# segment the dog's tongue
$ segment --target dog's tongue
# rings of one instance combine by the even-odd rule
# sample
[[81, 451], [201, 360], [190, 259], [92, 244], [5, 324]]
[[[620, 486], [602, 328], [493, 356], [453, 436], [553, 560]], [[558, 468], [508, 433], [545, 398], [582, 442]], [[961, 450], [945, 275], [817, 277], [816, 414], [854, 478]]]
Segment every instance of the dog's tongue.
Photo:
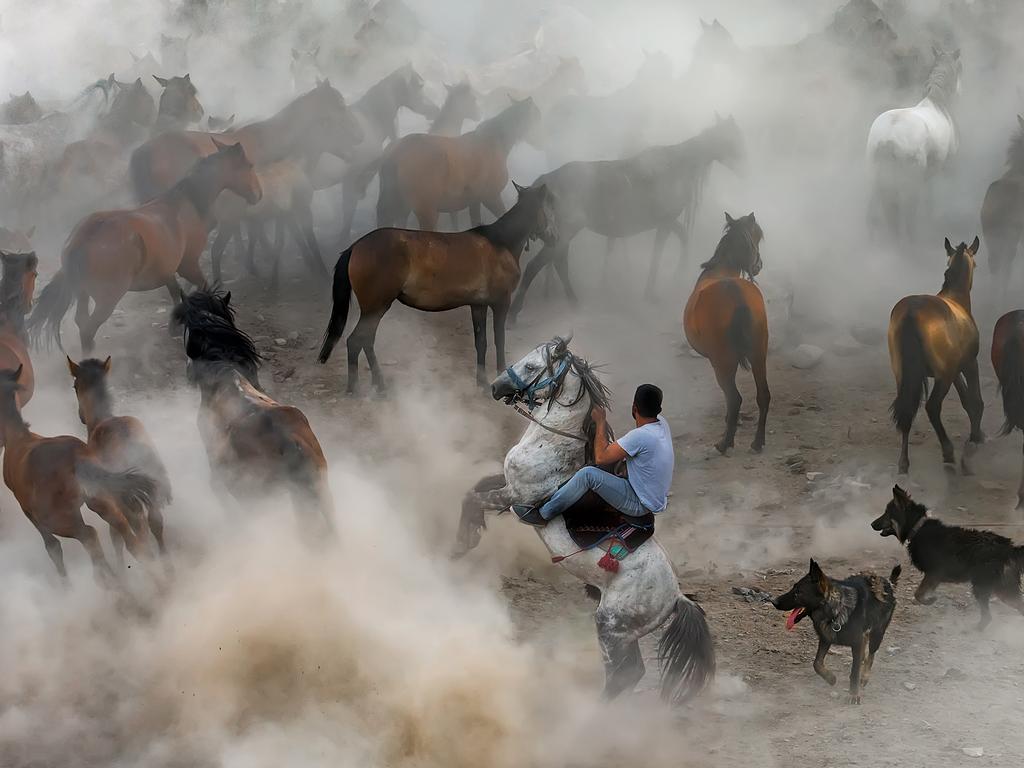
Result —
[[804, 609], [799, 607], [794, 609], [787, 615], [786, 626], [787, 631], [791, 631], [794, 627], [799, 617], [804, 613]]

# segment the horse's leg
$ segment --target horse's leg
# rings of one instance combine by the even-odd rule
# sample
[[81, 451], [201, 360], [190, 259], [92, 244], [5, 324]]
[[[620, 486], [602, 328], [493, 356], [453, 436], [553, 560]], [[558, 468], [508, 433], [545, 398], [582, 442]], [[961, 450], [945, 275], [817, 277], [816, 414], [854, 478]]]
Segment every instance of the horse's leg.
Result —
[[[481, 206], [480, 201], [475, 201], [469, 204], [469, 210], [471, 227], [476, 227], [480, 225], [482, 221]], [[453, 225], [457, 231], [458, 212], [452, 212], [451, 215]]]
[[[86, 290], [83, 288], [78, 291], [75, 316], [75, 323], [79, 330], [81, 347], [85, 352], [87, 341], [87, 331], [90, 321], [90, 296]], [[180, 299], [180, 297], [176, 297], [176, 301]]]
[[669, 233], [669, 229], [664, 227], [660, 227], [656, 229], [651, 261], [645, 293], [645, 298], [652, 299], [656, 296], [654, 290], [660, 263], [665, 244]]
[[1024, 459], [1022, 459], [1021, 475], [1018, 488], [1018, 502], [1015, 510], [1024, 510]]
[[555, 246], [545, 245], [535, 257], [527, 264], [512, 302], [510, 309], [510, 322], [514, 324], [523, 306], [525, 295], [530, 285], [542, 268], [551, 262], [556, 250]]
[[343, 248], [350, 244], [352, 227], [360, 196], [357, 194], [356, 185], [356, 180], [350, 176], [346, 176], [341, 185], [342, 205], [342, 226], [340, 236], [340, 240]]
[[208, 283], [201, 269], [197, 258], [195, 259], [186, 257], [181, 262], [177, 270], [178, 274], [197, 288], [202, 289], [206, 287]]
[[898, 474], [904, 475], [909, 472], [909, 428], [905, 431], [901, 431], [901, 445], [898, 463]]
[[366, 341], [363, 348], [365, 354], [371, 371], [371, 380], [378, 393], [382, 395], [387, 392], [387, 386], [384, 380], [375, 352], [375, 339], [380, 321], [390, 306], [390, 301], [381, 311], [370, 318], [371, 322], [366, 335]]
[[952, 381], [936, 377], [932, 391], [926, 403], [926, 412], [939, 440], [943, 457], [943, 462], [948, 465], [952, 465], [955, 461], [953, 445], [949, 439], [941, 420], [942, 403], [952, 384]]
[[114, 556], [118, 572], [123, 573], [125, 569], [124, 547], [125, 543], [123, 538], [116, 528], [109, 526], [109, 535]]
[[689, 243], [688, 240], [688, 230], [677, 219], [667, 226], [674, 235], [678, 238], [680, 245], [680, 256], [677, 264], [675, 276], [677, 283], [681, 279], [684, 266], [686, 262], [687, 251]]
[[555, 271], [563, 285], [567, 300], [570, 306], [574, 308], [578, 306], [579, 301], [571, 285], [569, 271], [569, 245], [567, 244], [555, 253], [554, 258], [554, 267]]
[[84, 327], [80, 325], [80, 332], [83, 354], [90, 354], [94, 348], [95, 336], [101, 326], [110, 318], [120, 299], [124, 296], [124, 291], [115, 296], [109, 294], [94, 297], [94, 307]]
[[970, 418], [971, 428], [969, 439], [972, 443], [980, 444], [986, 440], [981, 425], [984, 409], [984, 401], [981, 391], [979, 366], [976, 358], [972, 358], [964, 367], [963, 373], [967, 386], [967, 402], [964, 406]]
[[180, 286], [173, 274], [165, 283], [165, 286], [171, 298], [172, 304], [176, 305], [181, 302], [181, 294], [182, 294]]
[[74, 538], [78, 539], [86, 550], [91, 559], [94, 571], [94, 576], [98, 584], [103, 587], [108, 588], [116, 584], [116, 576], [105, 556], [97, 533], [95, 529], [81, 521], [75, 533]]
[[506, 213], [507, 209], [499, 193], [497, 196], [483, 201], [483, 205], [491, 212], [496, 220]]
[[283, 238], [279, 233], [275, 233], [275, 238], [280, 245], [271, 245], [266, 232], [266, 223], [263, 219], [253, 218], [249, 222], [250, 234], [245, 266], [249, 275], [259, 278], [259, 274], [256, 264], [256, 250], [257, 246], [265, 253], [275, 254], [280, 252], [283, 247]]
[[643, 676], [645, 671], [637, 637], [623, 626], [623, 622], [602, 604], [595, 613], [595, 622], [606, 673], [606, 682], [603, 695], [610, 700], [625, 692], [632, 691]]
[[289, 220], [294, 228], [294, 235], [306, 263], [315, 279], [328, 281], [330, 276], [324, 264], [319, 245], [314, 231], [312, 211], [308, 205], [299, 205], [294, 208]]
[[239, 230], [236, 228], [229, 228], [222, 225], [217, 227], [217, 233], [211, 246], [211, 265], [214, 281], [220, 283], [222, 276], [222, 259], [224, 251], [232, 238]]
[[735, 434], [737, 427], [742, 398], [735, 381], [738, 367], [738, 362], [734, 359], [723, 361], [719, 359], [711, 361], [717, 381], [725, 396], [726, 402], [726, 428], [723, 437], [715, 446], [720, 453], [725, 454], [727, 450], [733, 447]]
[[764, 339], [752, 357], [751, 362], [751, 368], [756, 387], [756, 397], [759, 413], [756, 435], [751, 445], [752, 450], [759, 453], [763, 448], [765, 442], [766, 424], [771, 398], [766, 371], [767, 339]]
[[[476, 381], [479, 386], [486, 387], [487, 383], [485, 372], [486, 342], [487, 305], [471, 305], [471, 312], [476, 353]], [[497, 335], [497, 327], [494, 334]]]
[[618, 239], [611, 237], [607, 237], [604, 262], [602, 274], [602, 285], [607, 288], [608, 282], [610, 264]]
[[30, 518], [40, 534], [43, 540], [44, 546], [59, 575], [62, 580], [67, 580], [67, 573], [63, 558], [62, 546], [56, 536], [49, 531], [44, 529], [37, 524], [34, 519]]
[[423, 206], [415, 209], [415, 214], [418, 224], [419, 229], [425, 231], [435, 231], [438, 217], [438, 211], [428, 206]]
[[505, 329], [508, 312], [508, 299], [507, 297], [500, 303], [492, 306], [493, 318], [493, 330], [496, 359], [496, 369], [499, 374], [506, 369], [505, 348]]
[[478, 545], [481, 537], [480, 531], [486, 527], [485, 510], [488, 506], [485, 502], [485, 495], [504, 493], [496, 509], [505, 509], [512, 503], [505, 477], [502, 473], [481, 478], [463, 498], [460, 519], [456, 539], [456, 546], [452, 553], [453, 559], [459, 558]]

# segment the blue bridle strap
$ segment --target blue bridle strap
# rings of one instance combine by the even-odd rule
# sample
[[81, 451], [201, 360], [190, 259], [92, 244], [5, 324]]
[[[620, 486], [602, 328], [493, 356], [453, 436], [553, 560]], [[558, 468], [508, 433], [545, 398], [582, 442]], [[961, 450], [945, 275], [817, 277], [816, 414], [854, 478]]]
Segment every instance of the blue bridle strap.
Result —
[[532, 384], [528, 384], [509, 366], [506, 370], [507, 374], [519, 393], [524, 397], [528, 407], [531, 411], [537, 406], [536, 395], [545, 388], [560, 381], [567, 371], [570, 364], [570, 358], [568, 355], [563, 358], [557, 371], [545, 378], [539, 378]]

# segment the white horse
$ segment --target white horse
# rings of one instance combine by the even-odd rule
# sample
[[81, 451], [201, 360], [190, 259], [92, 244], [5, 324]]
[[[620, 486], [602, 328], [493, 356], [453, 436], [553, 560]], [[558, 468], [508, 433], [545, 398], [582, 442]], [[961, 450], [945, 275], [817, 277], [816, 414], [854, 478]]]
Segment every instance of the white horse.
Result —
[[931, 176], [954, 156], [958, 147], [958, 132], [950, 110], [953, 98], [959, 93], [962, 68], [959, 49], [951, 53], [935, 48], [935, 62], [920, 102], [912, 107], [893, 109], [880, 114], [871, 125], [867, 142], [867, 157], [874, 169], [874, 189], [869, 211], [871, 222], [876, 229], [883, 228], [894, 238], [903, 232], [912, 238], [922, 198], [928, 196]]
[[[579, 552], [561, 516], [536, 531], [553, 556], [564, 557], [560, 564], [589, 586], [599, 587], [602, 596], [594, 617], [606, 671], [605, 695], [610, 698], [634, 688], [645, 672], [638, 639], [669, 623], [658, 644], [663, 699], [680, 703], [702, 690], [715, 674], [715, 655], [711, 633], [701, 608], [682, 593], [668, 554], [652, 536], [622, 560], [616, 573], [598, 566], [605, 552], [597, 547]], [[548, 498], [586, 463], [587, 443], [583, 437], [590, 424], [590, 412], [595, 405], [606, 406], [607, 391], [586, 362], [569, 352], [567, 340], [559, 338], [538, 347], [492, 382], [492, 396], [511, 402], [526, 400], [535, 406], [533, 421], [505, 457], [503, 474], [482, 479], [464, 500], [455, 556], [461, 556], [478, 544], [486, 511], [503, 512], [513, 503], [538, 504]]]

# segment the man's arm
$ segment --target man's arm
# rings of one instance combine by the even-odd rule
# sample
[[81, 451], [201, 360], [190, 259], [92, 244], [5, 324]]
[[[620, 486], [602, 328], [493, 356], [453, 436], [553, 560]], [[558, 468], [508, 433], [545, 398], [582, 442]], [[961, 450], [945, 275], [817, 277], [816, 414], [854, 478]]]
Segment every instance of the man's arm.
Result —
[[596, 406], [591, 413], [596, 428], [594, 444], [595, 463], [599, 465], [607, 465], [616, 463], [628, 457], [628, 453], [616, 442], [609, 442], [607, 435], [606, 413], [604, 407]]

